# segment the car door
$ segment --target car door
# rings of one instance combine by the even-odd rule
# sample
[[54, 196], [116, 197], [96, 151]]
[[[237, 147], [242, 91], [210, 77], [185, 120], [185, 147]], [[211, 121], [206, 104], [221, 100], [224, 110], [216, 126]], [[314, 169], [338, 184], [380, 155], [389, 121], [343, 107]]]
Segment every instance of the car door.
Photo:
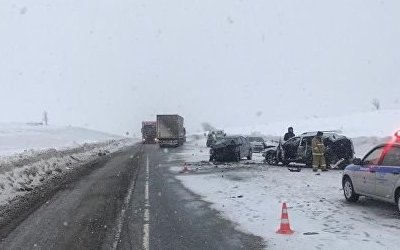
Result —
[[354, 173], [353, 183], [354, 187], [358, 193], [362, 194], [371, 195], [375, 195], [376, 184], [375, 181], [376, 176], [375, 174], [383, 155], [383, 147], [377, 147], [372, 150], [366, 155], [362, 161], [362, 165], [361, 165], [359, 170]]
[[400, 177], [400, 147], [390, 146], [385, 148], [383, 157], [382, 161], [377, 169], [375, 174], [376, 176], [376, 195], [384, 199], [392, 199], [394, 194], [393, 194], [395, 186], [398, 181]]
[[306, 156], [307, 142], [304, 137], [302, 138], [301, 139], [299, 145], [297, 149], [297, 158], [305, 158]]
[[290, 139], [283, 144], [284, 154], [285, 161], [286, 160], [295, 160], [297, 157], [297, 152], [301, 137], [294, 137]]
[[311, 137], [302, 137], [298, 147], [297, 150], [297, 158], [300, 160], [305, 161], [308, 159], [312, 157], [311, 144]]
[[242, 143], [241, 150], [242, 150], [241, 153], [242, 151], [241, 155], [244, 156], [248, 156], [250, 148], [248, 140], [244, 137], [239, 138], [241, 139], [241, 145]]
[[252, 151], [251, 146], [250, 142], [248, 138], [243, 138], [245, 142], [246, 146], [246, 150], [247, 156], [249, 153], [251, 149]]

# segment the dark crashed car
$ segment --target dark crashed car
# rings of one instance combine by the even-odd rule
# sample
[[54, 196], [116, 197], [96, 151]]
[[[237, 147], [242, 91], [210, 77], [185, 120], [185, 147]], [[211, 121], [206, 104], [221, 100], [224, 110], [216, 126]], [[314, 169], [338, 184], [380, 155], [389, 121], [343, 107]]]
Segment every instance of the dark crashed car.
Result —
[[252, 149], [248, 139], [242, 136], [228, 136], [218, 141], [213, 145], [211, 146], [210, 153], [210, 161], [234, 161], [238, 162], [245, 157], [249, 160], [253, 159], [252, 158]]
[[[266, 162], [271, 165], [276, 165], [279, 163], [283, 163], [283, 165], [288, 165], [291, 163], [295, 163], [310, 166], [312, 165], [312, 157], [311, 140], [316, 136], [316, 132], [308, 132], [292, 138], [287, 141], [282, 143], [280, 142], [278, 146], [267, 149], [264, 154]], [[339, 168], [343, 169], [349, 164], [350, 164], [354, 156], [354, 150], [352, 141], [348, 138], [335, 132], [324, 132], [323, 141], [326, 148], [325, 156], [327, 165], [333, 168]]]

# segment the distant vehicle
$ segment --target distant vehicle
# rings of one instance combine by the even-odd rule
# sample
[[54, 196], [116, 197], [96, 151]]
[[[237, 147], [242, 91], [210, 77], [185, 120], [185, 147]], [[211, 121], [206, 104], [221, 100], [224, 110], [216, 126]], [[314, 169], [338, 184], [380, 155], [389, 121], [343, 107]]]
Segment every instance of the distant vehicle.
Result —
[[360, 195], [369, 197], [396, 204], [399, 212], [400, 212], [400, 143], [389, 143], [377, 146], [370, 151], [363, 159], [357, 158], [353, 160], [353, 164], [346, 167], [342, 178], [342, 183], [345, 199], [349, 201], [354, 202], [358, 200]]
[[248, 139], [252, 148], [252, 152], [255, 153], [259, 153], [263, 151], [266, 147], [266, 145], [264, 139], [261, 137], [248, 137]]
[[[291, 163], [295, 163], [302, 164], [306, 166], [312, 166], [312, 156], [311, 141], [315, 136], [317, 132], [309, 132], [294, 137], [283, 143], [279, 142], [278, 146], [267, 149], [264, 154], [266, 162], [271, 165], [276, 165], [280, 162], [288, 166]], [[327, 164], [333, 166], [333, 168], [340, 168], [342, 169], [349, 164], [350, 164], [354, 156], [354, 149], [352, 141], [346, 137], [330, 131], [324, 131], [323, 140], [326, 149], [325, 156]]]
[[186, 131], [184, 127], [184, 118], [178, 115], [157, 115], [157, 139], [160, 147], [171, 146], [177, 147], [183, 144], [186, 140]]
[[247, 138], [240, 136], [227, 136], [222, 139], [218, 141], [211, 147], [210, 152], [210, 161], [234, 161], [238, 162], [245, 157], [249, 160], [253, 159], [252, 158], [252, 151], [251, 146]]
[[142, 127], [141, 131], [142, 135], [142, 142], [146, 144], [155, 144], [157, 141], [157, 133], [156, 126], [157, 122], [155, 121], [143, 121], [142, 123]]
[[213, 145], [219, 140], [225, 137], [226, 135], [226, 133], [222, 130], [218, 130], [214, 131], [211, 131], [208, 133], [206, 145], [207, 147], [211, 147]]

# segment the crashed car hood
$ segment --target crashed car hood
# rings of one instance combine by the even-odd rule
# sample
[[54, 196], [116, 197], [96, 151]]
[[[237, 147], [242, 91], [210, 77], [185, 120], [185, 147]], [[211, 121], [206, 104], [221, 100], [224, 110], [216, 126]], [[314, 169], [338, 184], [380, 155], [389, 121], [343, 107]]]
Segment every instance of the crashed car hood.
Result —
[[276, 145], [269, 145], [271, 146], [266, 146], [266, 150], [275, 150], [279, 147]]

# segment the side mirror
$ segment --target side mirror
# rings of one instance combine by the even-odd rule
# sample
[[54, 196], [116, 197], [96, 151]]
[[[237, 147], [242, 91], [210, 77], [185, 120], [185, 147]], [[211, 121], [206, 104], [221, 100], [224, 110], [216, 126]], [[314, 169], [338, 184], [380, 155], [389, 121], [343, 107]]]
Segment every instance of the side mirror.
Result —
[[362, 165], [362, 160], [360, 158], [356, 158], [354, 159], [353, 159], [352, 163], [355, 165]]

